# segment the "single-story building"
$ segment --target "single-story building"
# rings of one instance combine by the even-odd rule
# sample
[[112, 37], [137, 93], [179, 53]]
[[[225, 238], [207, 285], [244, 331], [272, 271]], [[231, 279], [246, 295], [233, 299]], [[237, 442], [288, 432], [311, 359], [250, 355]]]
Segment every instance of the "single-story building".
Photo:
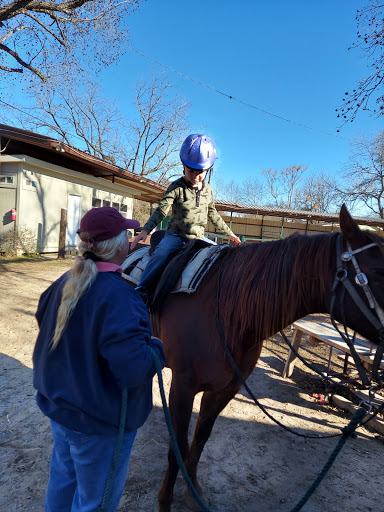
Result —
[[36, 237], [38, 251], [44, 253], [57, 252], [59, 245], [60, 222], [62, 210], [66, 210], [67, 224], [65, 247], [67, 251], [76, 248], [76, 234], [81, 216], [92, 207], [113, 206], [129, 219], [132, 215], [133, 198], [156, 204], [164, 193], [165, 187], [153, 181], [127, 171], [49, 137], [12, 127], [0, 124], [0, 219], [0, 235], [10, 230], [18, 230], [24, 227], [32, 231]]

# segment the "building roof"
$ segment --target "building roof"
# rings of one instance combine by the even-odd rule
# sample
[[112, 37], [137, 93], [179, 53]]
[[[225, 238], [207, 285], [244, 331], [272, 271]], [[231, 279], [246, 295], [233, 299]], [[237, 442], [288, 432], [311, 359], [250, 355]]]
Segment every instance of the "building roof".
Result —
[[84, 152], [50, 137], [24, 130], [0, 124], [0, 147], [2, 154], [17, 155], [26, 155], [73, 170], [107, 180], [116, 184], [129, 186], [131, 195], [137, 199], [150, 202], [158, 202], [166, 189], [163, 185], [92, 156]]

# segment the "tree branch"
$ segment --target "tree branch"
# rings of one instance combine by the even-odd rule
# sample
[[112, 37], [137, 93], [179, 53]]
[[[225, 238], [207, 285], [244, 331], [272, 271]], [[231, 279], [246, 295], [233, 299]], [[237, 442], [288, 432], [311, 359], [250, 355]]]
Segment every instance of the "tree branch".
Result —
[[[17, 53], [10, 49], [6, 46], [2, 44], [0, 44], [0, 50], [2, 50], [11, 55], [18, 62], [25, 68], [30, 70], [33, 73], [38, 76], [41, 80], [45, 82], [47, 80], [44, 76], [38, 69], [33, 67], [21, 59]], [[16, 72], [23, 72], [23, 70], [22, 70]]]
[[12, 3], [6, 6], [0, 8], [0, 21], [4, 21], [18, 14], [18, 10], [19, 11], [25, 7], [30, 3], [32, 3], [31, 0], [14, 0]]
[[4, 37], [0, 39], [0, 44], [3, 43], [3, 42], [14, 34], [18, 32], [26, 29], [27, 27], [23, 26], [25, 25], [21, 25], [17, 27], [16, 27], [10, 31]]
[[7, 6], [0, 8], [0, 21], [4, 21], [12, 18], [20, 14], [25, 14], [24, 9], [46, 13], [55, 12], [61, 12], [69, 15], [76, 9], [93, 0], [78, 0], [64, 1], [60, 3], [57, 3], [46, 1], [20, 0], [16, 0]]
[[[62, 36], [62, 40], [48, 27], [35, 16], [32, 14], [28, 12], [27, 12], [22, 13], [29, 17], [38, 24], [54, 38], [58, 41], [61, 45], [66, 46], [66, 44], [64, 40], [65, 39], [63, 34], [61, 30], [60, 31]], [[59, 28], [60, 30], [60, 26], [58, 24]]]

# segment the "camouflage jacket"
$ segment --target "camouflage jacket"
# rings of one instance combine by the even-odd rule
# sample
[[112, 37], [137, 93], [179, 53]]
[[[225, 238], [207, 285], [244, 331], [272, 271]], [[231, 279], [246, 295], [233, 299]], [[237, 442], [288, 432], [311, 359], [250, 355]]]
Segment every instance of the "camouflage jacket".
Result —
[[233, 233], [218, 213], [214, 204], [212, 187], [207, 183], [203, 182], [203, 187], [200, 191], [192, 187], [190, 183], [184, 178], [180, 178], [170, 185], [160, 201], [158, 206], [153, 213], [143, 228], [149, 233], [166, 217], [170, 208], [172, 207], [171, 218], [166, 228], [184, 238], [192, 239], [196, 238], [203, 239], [208, 217], [218, 232], [232, 237]]

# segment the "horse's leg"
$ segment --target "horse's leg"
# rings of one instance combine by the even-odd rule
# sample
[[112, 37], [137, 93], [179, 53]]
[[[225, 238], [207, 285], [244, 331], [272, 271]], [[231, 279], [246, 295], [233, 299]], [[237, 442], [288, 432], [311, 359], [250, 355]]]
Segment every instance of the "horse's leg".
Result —
[[[211, 433], [214, 424], [217, 417], [224, 408], [240, 389], [241, 385], [237, 381], [223, 390], [214, 392], [210, 391], [204, 392], [201, 402], [200, 411], [196, 424], [194, 434], [186, 464], [186, 468], [194, 486], [205, 502], [202, 491], [197, 479], [197, 466], [204, 447]], [[188, 489], [185, 494], [186, 505], [192, 510], [197, 511], [201, 510], [193, 498]]]
[[[191, 417], [193, 404], [195, 393], [182, 383], [176, 381], [174, 376], [172, 381], [169, 398], [169, 406], [171, 418], [178, 446], [184, 461], [188, 455], [189, 450], [188, 437], [188, 430]], [[168, 468], [161, 488], [158, 494], [159, 508], [159, 512], [169, 512], [171, 509], [171, 504], [173, 500], [173, 491], [179, 468], [174, 452], [170, 443], [168, 454]]]

